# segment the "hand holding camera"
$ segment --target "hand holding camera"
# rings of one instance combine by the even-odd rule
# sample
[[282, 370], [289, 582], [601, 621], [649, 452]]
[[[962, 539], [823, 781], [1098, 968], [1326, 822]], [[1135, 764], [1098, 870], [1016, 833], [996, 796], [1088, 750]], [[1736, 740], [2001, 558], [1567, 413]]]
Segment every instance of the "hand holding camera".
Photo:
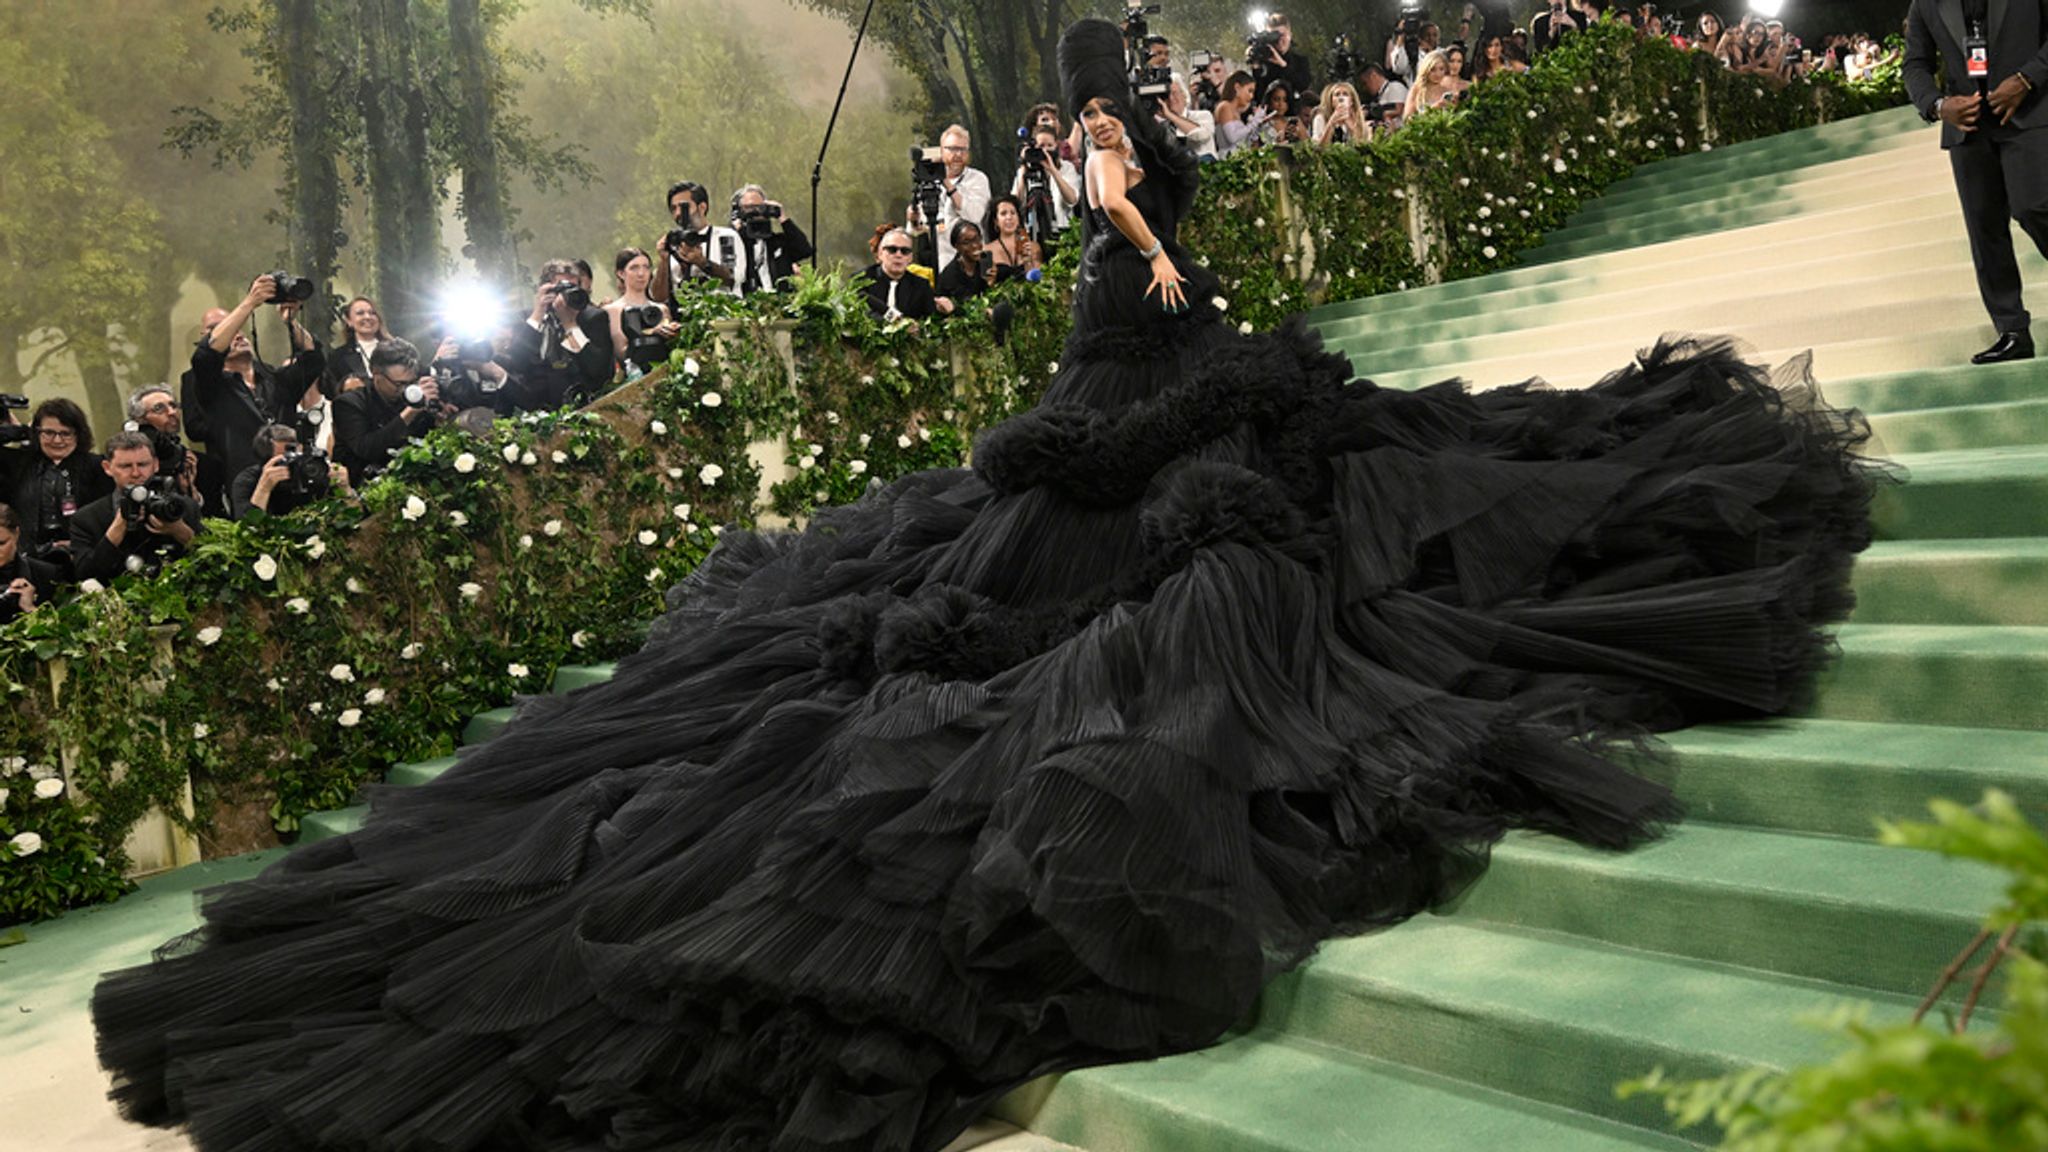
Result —
[[27, 612], [33, 609], [36, 603], [36, 595], [33, 583], [27, 577], [17, 577], [7, 585], [4, 595], [14, 597], [20, 605], [20, 611]]
[[399, 416], [408, 423], [421, 414], [440, 415], [442, 407], [438, 381], [431, 376], [423, 376], [404, 388], [403, 396], [406, 405]]

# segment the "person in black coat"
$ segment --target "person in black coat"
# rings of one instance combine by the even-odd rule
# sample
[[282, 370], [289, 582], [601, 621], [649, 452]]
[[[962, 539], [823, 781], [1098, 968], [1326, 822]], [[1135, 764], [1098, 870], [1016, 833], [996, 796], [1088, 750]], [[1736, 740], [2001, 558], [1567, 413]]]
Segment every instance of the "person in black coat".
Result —
[[20, 550], [22, 522], [11, 506], [0, 504], [0, 626], [10, 622], [53, 596], [62, 576], [56, 566], [26, 556]]
[[[2034, 346], [2009, 221], [2017, 221], [2043, 255], [2048, 257], [2048, 102], [2041, 95], [2048, 86], [2048, 0], [1912, 0], [1906, 19], [1906, 50], [1901, 66], [1910, 101], [1927, 121], [1941, 123], [1941, 146], [1948, 154], [1960, 199], [1982, 299], [1998, 333], [1996, 343], [1971, 359], [1980, 364], [2033, 358]], [[1979, 27], [1988, 49], [1988, 72], [1981, 101], [1964, 54], [1973, 23]], [[1945, 88], [1934, 79], [1937, 64], [1943, 72]]]
[[615, 369], [609, 314], [586, 301], [579, 305], [554, 289], [557, 282], [578, 279], [573, 263], [559, 260], [543, 265], [533, 310], [524, 324], [514, 324], [508, 346], [497, 362], [510, 374], [505, 388], [513, 411], [550, 411], [567, 404], [582, 405], [609, 389]]
[[343, 320], [348, 332], [341, 344], [325, 352], [322, 387], [323, 392], [330, 400], [340, 395], [347, 380], [353, 378], [367, 382], [371, 373], [368, 364], [369, 356], [379, 342], [392, 337], [385, 328], [376, 305], [367, 297], [358, 296], [350, 300], [343, 309]]
[[923, 278], [908, 271], [913, 250], [911, 237], [901, 229], [890, 229], [881, 236], [877, 245], [878, 262], [863, 269], [861, 290], [873, 315], [885, 321], [901, 318], [921, 320], [931, 317], [938, 311], [934, 289]]
[[949, 238], [957, 256], [938, 275], [934, 288], [938, 310], [943, 314], [952, 314], [967, 301], [987, 290], [991, 286], [994, 269], [985, 259], [980, 227], [969, 220], [955, 223]]
[[316, 341], [297, 322], [297, 304], [289, 301], [278, 306], [290, 333], [296, 355], [284, 368], [275, 369], [257, 359], [244, 328], [256, 309], [271, 301], [276, 286], [268, 275], [256, 278], [244, 300], [214, 324], [192, 355], [194, 389], [207, 433], [206, 450], [220, 461], [223, 476], [232, 477], [255, 461], [252, 445], [257, 432], [271, 423], [295, 423], [301, 398], [318, 386], [324, 369], [324, 356]]
[[[334, 458], [358, 484], [368, 484], [388, 466], [391, 455], [413, 438], [426, 435], [451, 408], [442, 402], [433, 378], [422, 378], [416, 348], [405, 340], [393, 339], [380, 342], [370, 360], [370, 386], [347, 392], [334, 402]], [[417, 402], [406, 397], [407, 388], [417, 385], [420, 391]]]
[[197, 502], [172, 492], [168, 497], [178, 509], [178, 515], [131, 517], [124, 511], [123, 495], [133, 487], [145, 484], [155, 475], [157, 460], [154, 444], [143, 433], [124, 431], [108, 438], [103, 465], [113, 484], [113, 491], [77, 511], [70, 523], [75, 580], [95, 580], [105, 585], [129, 571], [155, 571], [169, 560], [181, 556], [201, 528]]
[[739, 283], [742, 293], [786, 290], [800, 265], [815, 255], [814, 246], [780, 203], [768, 200], [761, 186], [750, 184], [743, 187], [734, 197], [733, 222], [746, 254], [745, 274]]
[[54, 565], [62, 578], [68, 578], [73, 563], [69, 523], [79, 509], [113, 489], [98, 455], [91, 451], [92, 432], [84, 411], [68, 399], [52, 398], [37, 405], [30, 422], [34, 438], [23, 447], [0, 449], [0, 488], [22, 527], [17, 547], [27, 556]]

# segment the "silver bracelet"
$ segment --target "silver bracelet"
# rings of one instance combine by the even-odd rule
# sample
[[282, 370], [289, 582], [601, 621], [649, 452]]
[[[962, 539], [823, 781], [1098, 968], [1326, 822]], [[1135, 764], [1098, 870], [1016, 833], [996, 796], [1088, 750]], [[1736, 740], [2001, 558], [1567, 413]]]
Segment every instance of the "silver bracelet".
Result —
[[1163, 250], [1163, 242], [1155, 237], [1155, 242], [1150, 248], [1142, 252], [1141, 255], [1144, 259], [1150, 260], [1158, 256]]

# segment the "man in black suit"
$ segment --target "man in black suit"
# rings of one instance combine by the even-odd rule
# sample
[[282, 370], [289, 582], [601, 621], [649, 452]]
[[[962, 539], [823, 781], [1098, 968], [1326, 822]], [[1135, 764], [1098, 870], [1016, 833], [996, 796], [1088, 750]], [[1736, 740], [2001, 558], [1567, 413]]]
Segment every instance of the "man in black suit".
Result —
[[883, 235], [877, 246], [878, 261], [860, 273], [860, 286], [873, 316], [886, 322], [898, 319], [920, 320], [933, 316], [937, 309], [933, 286], [921, 277], [908, 271], [912, 258], [913, 242], [907, 231], [893, 229]]
[[292, 423], [309, 391], [315, 400], [324, 368], [324, 354], [312, 336], [297, 321], [297, 302], [283, 301], [278, 309], [290, 335], [294, 356], [283, 368], [274, 368], [258, 359], [244, 328], [258, 308], [272, 301], [276, 289], [271, 276], [257, 277], [243, 301], [213, 324], [192, 355], [191, 372], [196, 397], [207, 430], [206, 451], [220, 461], [222, 476], [231, 477], [256, 461], [252, 445], [257, 432], [271, 423]]
[[146, 484], [156, 474], [157, 458], [153, 442], [141, 432], [122, 431], [107, 439], [103, 465], [116, 490], [79, 509], [70, 522], [75, 579], [93, 579], [105, 585], [128, 571], [157, 571], [165, 561], [183, 555], [201, 526], [197, 502], [172, 492], [168, 497], [179, 513], [175, 516], [148, 515], [125, 499], [131, 489]]
[[[1928, 121], [1942, 123], [1941, 145], [1949, 154], [1970, 241], [1981, 295], [1999, 335], [1996, 343], [1972, 359], [1979, 364], [2031, 359], [2034, 349], [2009, 223], [2016, 220], [2044, 255], [2048, 255], [2048, 104], [2040, 95], [2048, 83], [2048, 0], [1912, 0], [1906, 23], [1907, 47], [1902, 66], [1911, 102]], [[1981, 80], [1970, 77], [1967, 49], [1979, 29], [1989, 65]], [[1936, 65], [1942, 69], [1943, 83], [1935, 81]]]

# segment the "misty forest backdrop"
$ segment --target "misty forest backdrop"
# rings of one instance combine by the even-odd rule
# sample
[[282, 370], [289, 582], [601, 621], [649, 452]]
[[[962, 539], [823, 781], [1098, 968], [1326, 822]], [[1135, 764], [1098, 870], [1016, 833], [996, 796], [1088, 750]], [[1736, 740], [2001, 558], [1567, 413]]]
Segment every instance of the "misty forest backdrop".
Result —
[[[0, 293], [0, 391], [79, 399], [102, 434], [119, 426], [121, 396], [138, 383], [176, 379], [205, 308], [236, 302], [254, 276], [276, 267], [317, 278], [329, 296], [374, 295], [395, 332], [420, 337], [437, 327], [432, 301], [451, 280], [481, 280], [512, 302], [531, 295], [534, 269], [549, 257], [584, 257], [598, 270], [598, 296], [611, 295], [611, 255], [624, 244], [650, 247], [667, 226], [663, 191], [678, 178], [706, 184], [721, 218], [731, 189], [757, 181], [807, 227], [810, 171], [866, 0], [6, 0], [0, 13]], [[957, 119], [974, 130], [976, 163], [1007, 187], [1020, 114], [1058, 91], [1054, 47], [1065, 23], [1081, 15], [1119, 16], [1123, 5], [1052, 0], [879, 0], [825, 167], [819, 219], [823, 259], [863, 265], [874, 225], [903, 216], [909, 150]], [[1362, 48], [1383, 43], [1399, 5], [1310, 0], [1286, 6], [1320, 73], [1332, 34], [1349, 30]], [[1151, 25], [1177, 44], [1241, 52], [1245, 5], [1218, 0], [1169, 0]], [[1826, 31], [1895, 31], [1906, 0], [1793, 0], [1787, 23], [1813, 40]], [[264, 315], [258, 339], [280, 349], [284, 334]], [[1449, 23], [1464, 5], [1434, 5]]]

